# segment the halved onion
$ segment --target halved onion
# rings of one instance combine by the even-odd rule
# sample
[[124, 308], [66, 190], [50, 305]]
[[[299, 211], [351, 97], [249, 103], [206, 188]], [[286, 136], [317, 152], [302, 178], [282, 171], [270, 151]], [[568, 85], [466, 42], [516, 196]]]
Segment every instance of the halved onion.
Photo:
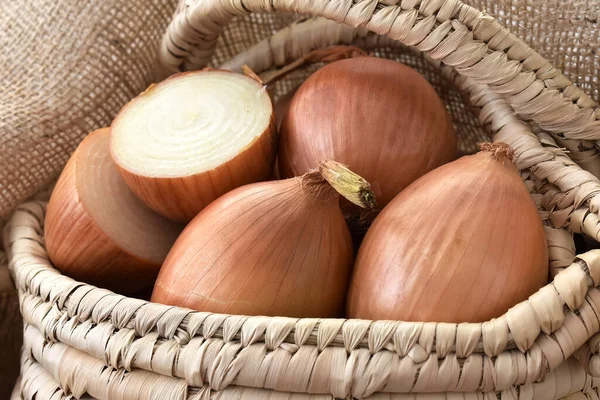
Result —
[[189, 221], [214, 199], [239, 186], [268, 179], [273, 169], [276, 150], [276, 129], [272, 102], [264, 86], [252, 77], [228, 71], [204, 70], [179, 74], [149, 88], [123, 108], [111, 126], [110, 148], [112, 156], [131, 190], [151, 208], [168, 218], [179, 221]]
[[162, 263], [183, 227], [157, 214], [146, 206], [129, 190], [109, 155], [109, 129], [105, 128], [93, 132], [86, 137], [75, 151], [61, 175], [49, 201], [45, 222], [45, 242], [50, 259], [58, 270], [73, 278], [121, 292], [130, 293], [152, 285]]

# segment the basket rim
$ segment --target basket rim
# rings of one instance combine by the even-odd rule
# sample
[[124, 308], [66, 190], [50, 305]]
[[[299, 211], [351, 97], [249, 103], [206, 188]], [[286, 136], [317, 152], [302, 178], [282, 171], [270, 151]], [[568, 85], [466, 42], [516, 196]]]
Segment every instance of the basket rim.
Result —
[[[236, 344], [238, 350], [260, 344], [267, 352], [282, 348], [295, 354], [303, 347], [314, 348], [318, 353], [337, 348], [347, 354], [363, 350], [372, 356], [385, 353], [408, 360], [415, 368], [430, 359], [445, 359], [455, 363], [460, 359], [480, 365], [489, 363], [499, 370], [512, 364], [515, 357], [526, 364], [526, 376], [505, 378], [496, 383], [495, 389], [503, 390], [517, 383], [531, 383], [541, 378], [569, 357], [600, 329], [598, 320], [593, 321], [596, 309], [600, 309], [600, 290], [593, 288], [580, 301], [579, 307], [565, 315], [564, 322], [551, 333], [540, 333], [526, 350], [508, 349], [504, 346], [493, 354], [486, 354], [487, 346], [478, 347], [487, 336], [493, 340], [504, 334], [508, 345], [508, 319], [517, 318], [519, 323], [524, 322], [522, 312], [531, 312], [532, 307], [525, 302], [512, 309], [502, 318], [478, 324], [422, 323], [336, 319], [303, 319], [282, 317], [238, 316], [201, 312], [130, 298], [74, 280], [61, 274], [52, 267], [43, 246], [42, 225], [45, 202], [37, 201], [20, 205], [6, 228], [5, 243], [9, 252], [10, 266], [16, 278], [24, 320], [49, 341], [63, 343], [93, 356], [116, 368], [140, 368], [160, 374], [165, 374], [165, 365], [143, 362], [137, 352], [144, 341], [155, 349], [155, 354], [175, 346], [182, 352], [197, 340]], [[586, 263], [584, 257], [557, 275], [569, 284], [579, 277], [587, 281], [600, 274], [600, 263]], [[546, 288], [555, 293], [560, 291], [552, 282]], [[182, 371], [174, 371], [175, 377], [188, 378]], [[565, 346], [564, 337], [568, 338], [570, 345]], [[528, 325], [516, 325], [529, 330]], [[531, 314], [529, 320], [537, 319]]]
[[[490, 85], [494, 92], [505, 90], [506, 77], [523, 79], [528, 82], [517, 90], [506, 93], [508, 102], [514, 107], [524, 109], [543, 129], [568, 139], [600, 140], [600, 109], [594, 101], [540, 55], [488, 14], [457, 0], [442, 0], [416, 1], [407, 3], [396, 0], [377, 1], [373, 0], [361, 1], [353, 0], [337, 6], [328, 0], [317, 0], [310, 2], [297, 2], [293, 0], [274, 0], [266, 4], [244, 0], [238, 5], [236, 1], [205, 0], [181, 3], [163, 38], [159, 54], [159, 61], [164, 69], [171, 73], [189, 69], [201, 69], [209, 63], [219, 36], [225, 26], [236, 16], [245, 16], [255, 13], [292, 12], [326, 18], [352, 26], [365, 28], [410, 46], [414, 46], [433, 57], [457, 68], [461, 74], [473, 78], [477, 83]], [[536, 99], [549, 94], [555, 103], [549, 110], [537, 104], [531, 105], [533, 99], [523, 95], [527, 88], [538, 91]], [[560, 124], [552, 124], [558, 110], [564, 111]]]
[[[74, 374], [78, 369], [78, 363], [72, 362], [75, 358], [79, 363], [94, 364], [98, 369], [102, 368], [102, 362], [91, 358], [84, 353], [69, 348], [61, 344], [54, 346], [44, 342], [44, 338], [33, 327], [27, 326], [25, 334], [29, 337], [21, 359], [21, 376], [14, 389], [13, 396], [21, 395], [29, 398], [40, 395], [50, 397], [61, 392], [61, 398], [73, 394], [81, 399], [95, 399], [85, 392], [89, 390], [99, 398], [112, 394], [106, 387], [92, 384], [98, 379], [95, 369], [88, 368], [78, 374], [79, 384], [73, 388], [61, 384], [64, 380], [61, 376]], [[600, 386], [600, 379], [589, 379], [581, 365], [574, 358], [570, 358], [555, 370], [549, 373], [544, 382], [540, 382], [518, 385], [519, 398], [530, 398], [534, 392], [539, 396], [543, 392], [545, 400], [560, 398], [577, 393], [592, 393], [597, 394]], [[243, 398], [255, 396], [266, 399], [273, 394], [291, 396], [298, 393], [284, 391], [276, 391], [272, 388], [241, 387], [232, 385], [216, 389], [205, 383], [198, 391], [201, 396], [211, 396], [217, 393], [223, 398]], [[138, 380], [138, 385], [143, 382], [147, 392], [153, 393], [159, 390], [170, 395], [177, 394], [177, 398], [198, 399], [193, 391], [187, 391], [185, 380], [161, 377], [147, 384], [143, 371], [136, 371], [127, 378]], [[53, 358], [72, 361], [64, 363], [68, 372], [61, 374], [53, 364]], [[430, 398], [435, 393], [412, 393], [412, 399], [423, 400]], [[484, 398], [495, 399], [499, 392], [479, 392]], [[330, 395], [314, 395], [309, 397], [333, 400], [334, 396]], [[555, 385], [559, 380], [561, 385]], [[499, 393], [505, 394], [508, 390]]]

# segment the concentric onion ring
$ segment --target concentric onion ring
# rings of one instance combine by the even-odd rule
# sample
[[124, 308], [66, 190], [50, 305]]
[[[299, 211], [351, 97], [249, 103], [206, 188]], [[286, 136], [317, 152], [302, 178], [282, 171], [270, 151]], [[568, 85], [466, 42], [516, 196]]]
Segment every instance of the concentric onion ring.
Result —
[[235, 188], [246, 184], [267, 179], [272, 172], [276, 148], [273, 106], [265, 87], [251, 77], [227, 71], [206, 70], [179, 74], [151, 87], [124, 107], [111, 126], [110, 148], [112, 156], [131, 190], [150, 207], [165, 216], [177, 221], [189, 221], [214, 199]]

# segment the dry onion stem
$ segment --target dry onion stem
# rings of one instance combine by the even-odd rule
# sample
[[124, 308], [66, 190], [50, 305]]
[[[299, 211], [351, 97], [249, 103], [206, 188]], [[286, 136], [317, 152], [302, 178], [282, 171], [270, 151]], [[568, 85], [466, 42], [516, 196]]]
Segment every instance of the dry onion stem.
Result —
[[226, 194], [212, 203], [191, 222], [178, 239], [163, 266], [155, 286], [152, 301], [212, 312], [238, 314], [301, 317], [336, 317], [342, 315], [353, 258], [351, 238], [339, 205], [339, 192], [365, 206], [373, 196], [366, 181], [357, 176], [342, 165], [334, 162], [325, 162], [321, 164], [321, 172], [312, 171], [300, 177], [285, 180], [257, 183], [244, 186]]
[[270, 85], [281, 79], [290, 73], [306, 65], [321, 62], [329, 63], [349, 58], [364, 57], [368, 55], [363, 49], [354, 46], [340, 45], [337, 45], [315, 50], [306, 54], [300, 58], [287, 65], [279, 69], [266, 71], [260, 74], [260, 78], [263, 83], [267, 85]]
[[436, 169], [413, 183], [397, 196], [379, 215], [367, 233], [357, 257], [348, 300], [349, 317], [354, 318], [449, 322], [481, 322], [500, 316], [513, 306], [526, 299], [548, 281], [548, 257], [546, 240], [540, 216], [512, 161], [513, 150], [505, 143], [483, 144], [481, 153], [465, 157]]
[[183, 227], [155, 213], [134, 196], [123, 180], [110, 157], [108, 144], [109, 130], [105, 128], [89, 134], [75, 151], [60, 177], [50, 199], [45, 220], [45, 242], [50, 258], [57, 269], [73, 278], [121, 292], [130, 293], [151, 286], [165, 257]]
[[272, 173], [276, 149], [276, 132], [273, 106], [265, 87], [252, 76], [211, 69], [179, 74], [151, 87], [123, 108], [111, 126], [111, 153], [125, 180], [134, 193], [154, 210], [174, 220], [188, 222], [212, 201], [230, 190], [245, 184], [268, 179]]

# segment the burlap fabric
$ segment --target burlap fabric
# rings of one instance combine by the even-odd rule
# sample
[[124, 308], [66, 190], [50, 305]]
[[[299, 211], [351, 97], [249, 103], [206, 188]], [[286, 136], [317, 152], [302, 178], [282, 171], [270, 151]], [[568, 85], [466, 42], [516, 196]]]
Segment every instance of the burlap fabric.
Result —
[[[0, 6], [0, 44], [4, 50], [1, 58], [0, 159], [0, 217], [6, 218], [19, 203], [45, 189], [58, 175], [70, 154], [84, 135], [96, 128], [108, 125], [121, 106], [161, 76], [163, 71], [157, 70], [156, 51], [177, 4], [174, 0], [81, 2], [73, 0], [60, 0], [55, 2], [5, 1]], [[595, 100], [599, 98], [598, 61], [600, 3], [593, 1], [498, 1], [466, 1], [492, 15], [545, 57]], [[220, 37], [211, 64], [217, 66], [291, 23], [298, 16], [285, 14], [256, 14], [236, 20], [228, 26]], [[433, 83], [448, 105], [461, 136], [461, 151], [470, 152], [482, 133], [478, 121], [466, 111], [470, 108], [448, 80], [418, 57], [404, 51], [380, 50], [383, 55], [401, 60], [419, 68]], [[34, 358], [31, 351], [44, 349], [44, 341], [29, 327], [30, 353], [22, 357], [29, 385], [22, 396], [29, 397], [35, 392], [30, 384], [43, 378], [50, 382], [56, 380], [37, 363], [49, 360], [40, 353]], [[593, 380], [576, 368], [565, 374], [585, 380], [581, 389], [594, 399]], [[278, 85], [277, 95], [291, 88], [306, 76], [306, 69]], [[579, 143], [577, 150], [587, 159], [597, 157], [595, 146], [586, 141]], [[10, 343], [15, 331], [0, 329], [1, 343]], [[1, 372], [0, 389], [10, 390], [1, 379], [7, 380], [12, 374]], [[12, 306], [4, 306], [2, 312], [14, 316], [14, 301]], [[407, 8], [419, 5], [420, 1], [402, 1]], [[15, 371], [15, 364], [5, 364], [8, 371]], [[73, 350], [73, 359], [86, 356]], [[589, 360], [589, 354], [580, 354], [580, 359]], [[66, 396], [72, 388], [61, 387]]]
[[[83, 2], [72, 0], [40, 2], [28, 0], [10, 1], [4, 0], [0, 9], [0, 44], [3, 50], [1, 69], [0, 150], [0, 217], [6, 217], [15, 206], [45, 187], [56, 177], [81, 138], [91, 130], [108, 124], [120, 107], [154, 80], [155, 52], [176, 5], [176, 0]], [[600, 40], [600, 3], [594, 0], [521, 0], [472, 0], [464, 2], [489, 13], [536, 50], [595, 100], [599, 100]], [[220, 39], [212, 63], [218, 65], [255, 43], [289, 24], [296, 17], [289, 15], [255, 15], [231, 25]]]
[[[176, 0], [154, 1], [135, 0], [131, 1], [95, 1], [61, 0], [57, 1], [3, 0], [0, 5], [0, 134], [0, 226], [17, 204], [43, 190], [55, 180], [69, 156], [83, 137], [93, 129], [107, 125], [122, 105], [153, 81], [156, 62], [155, 51], [176, 5]], [[19, 370], [19, 351], [22, 339], [17, 295], [7, 278], [5, 257], [1, 257], [0, 276], [0, 399], [8, 398]]]

